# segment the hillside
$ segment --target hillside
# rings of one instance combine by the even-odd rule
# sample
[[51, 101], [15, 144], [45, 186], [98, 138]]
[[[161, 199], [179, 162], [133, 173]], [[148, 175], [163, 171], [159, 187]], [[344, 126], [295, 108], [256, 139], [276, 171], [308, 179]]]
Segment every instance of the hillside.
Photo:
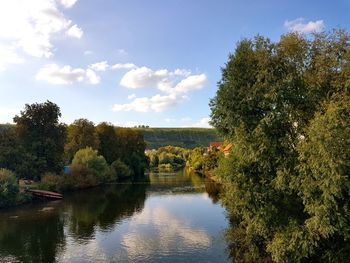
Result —
[[[209, 145], [209, 142], [223, 140], [216, 133], [215, 129], [201, 128], [131, 128], [142, 133], [147, 144], [147, 149], [156, 149], [163, 146], [169, 146], [167, 145], [177, 146], [185, 148], [205, 147]], [[15, 127], [15, 125], [11, 124], [0, 124], [0, 131], [4, 129]]]
[[199, 128], [134, 128], [142, 133], [147, 144], [147, 149], [155, 149], [164, 146], [170, 145], [177, 146], [185, 148], [193, 148], [201, 146], [204, 147], [208, 146], [210, 141], [218, 141], [222, 140], [216, 133], [215, 129]]

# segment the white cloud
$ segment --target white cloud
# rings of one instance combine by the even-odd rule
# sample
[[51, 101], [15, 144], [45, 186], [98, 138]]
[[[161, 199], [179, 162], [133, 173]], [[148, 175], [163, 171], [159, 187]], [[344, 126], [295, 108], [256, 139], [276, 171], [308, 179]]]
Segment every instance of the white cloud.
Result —
[[59, 0], [60, 3], [66, 8], [70, 8], [78, 1], [76, 0]]
[[[173, 71], [170, 71], [166, 69], [154, 70], [147, 67], [141, 67], [132, 69], [125, 73], [120, 82], [120, 85], [125, 87], [133, 89], [147, 87], [156, 88], [167, 95], [158, 94], [152, 97], [147, 97], [137, 98], [133, 95], [132, 98], [128, 97], [130, 99], [134, 99], [131, 103], [121, 104], [116, 104], [112, 107], [114, 111], [130, 111], [132, 110], [140, 112], [148, 112], [150, 111], [161, 112], [178, 103], [185, 100], [189, 100], [189, 97], [185, 94], [193, 90], [201, 89], [204, 85], [207, 79], [206, 74], [192, 75], [189, 70], [181, 69], [177, 69]], [[115, 64], [119, 66], [119, 64]]]
[[[52, 56], [52, 52], [53, 46], [52, 41], [52, 37], [59, 33], [63, 33], [71, 26], [72, 21], [66, 18], [64, 14], [58, 9], [57, 2], [53, 0], [37, 0], [33, 1], [23, 0], [12, 0], [10, 1], [0, 1], [0, 44], [13, 47], [15, 53], [20, 50], [31, 56], [48, 58]], [[73, 6], [76, 1], [62, 0], [64, 6], [69, 7]]]
[[1, 46], [0, 44], [0, 71], [5, 71], [6, 69], [8, 64], [19, 64], [24, 62], [24, 59], [18, 56], [19, 55], [15, 53], [14, 48], [7, 46]]
[[89, 65], [89, 69], [90, 68], [96, 71], [106, 71], [109, 66], [107, 61], [102, 61], [100, 62], [99, 62]]
[[297, 18], [297, 19], [290, 21], [285, 21], [284, 26], [290, 31], [303, 33], [318, 32], [322, 31], [325, 27], [324, 21], [322, 20], [313, 21], [305, 22], [305, 19], [303, 18]]
[[172, 94], [163, 96], [159, 94], [156, 95], [150, 98], [146, 97], [139, 98], [135, 98], [131, 103], [121, 104], [115, 104], [113, 107], [113, 111], [129, 111], [146, 112], [153, 111], [157, 112], [161, 112], [172, 106], [176, 105], [177, 103], [177, 99], [175, 94]]
[[70, 27], [66, 33], [69, 36], [80, 39], [83, 35], [83, 32], [81, 28], [79, 28], [76, 24], [71, 27]]
[[[130, 88], [155, 87], [164, 92], [169, 94], [174, 93], [186, 93], [192, 90], [201, 89], [205, 83], [207, 78], [205, 74], [195, 75], [189, 75], [192, 73], [190, 71], [183, 69], [177, 69], [174, 71], [170, 71], [166, 69], [154, 70], [147, 67], [139, 67], [131, 70], [124, 74], [120, 82], [120, 85]], [[180, 82], [173, 88], [175, 82], [180, 80]], [[184, 79], [180, 78], [187, 77]]]
[[94, 85], [100, 83], [100, 77], [98, 76], [97, 75], [93, 70], [89, 69], [87, 69], [86, 72], [86, 76], [88, 80], [89, 83]]
[[184, 69], [177, 69], [174, 71], [174, 75], [180, 76], [184, 76], [186, 77], [190, 75], [191, 73], [191, 71]]
[[207, 80], [207, 78], [205, 74], [202, 74], [198, 75], [194, 75], [190, 76], [183, 80], [175, 86], [175, 91], [181, 93], [186, 93], [193, 90], [197, 90], [202, 88]]
[[136, 88], [157, 86], [159, 82], [160, 82], [168, 76], [168, 71], [165, 69], [154, 71], [151, 69], [146, 67], [143, 67], [139, 68], [133, 69], [127, 72], [122, 78], [120, 82], [120, 85], [130, 88]]
[[210, 118], [208, 117], [206, 117], [199, 120], [199, 121], [191, 125], [193, 127], [211, 128], [213, 127], [209, 124]]
[[48, 82], [52, 84], [71, 84], [74, 82], [80, 82], [84, 80], [85, 72], [85, 70], [80, 68], [73, 69], [72, 67], [68, 65], [64, 66], [61, 68], [56, 64], [49, 64], [40, 69], [36, 76], [37, 81], [38, 80], [43, 80]]
[[39, 70], [36, 76], [36, 79], [46, 81], [51, 84], [59, 85], [63, 85], [72, 84], [75, 82], [79, 82], [86, 81], [91, 84], [99, 84], [100, 79], [93, 70], [89, 69], [85, 70], [81, 68], [73, 68], [68, 65], [61, 67], [56, 64], [48, 64]]
[[136, 94], [132, 93], [134, 94], [129, 95], [127, 98], [131, 100], [132, 99], [136, 98]]
[[118, 63], [116, 64], [115, 64], [110, 68], [115, 69], [130, 69], [137, 68], [137, 66], [135, 64], [131, 63]]

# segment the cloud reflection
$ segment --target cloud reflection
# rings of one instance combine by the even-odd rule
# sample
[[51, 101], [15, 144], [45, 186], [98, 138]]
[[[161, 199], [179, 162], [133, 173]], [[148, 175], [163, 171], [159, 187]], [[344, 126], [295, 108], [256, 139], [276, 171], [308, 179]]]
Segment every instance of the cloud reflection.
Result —
[[208, 234], [204, 230], [196, 228], [190, 225], [190, 223], [183, 220], [170, 213], [168, 209], [159, 205], [151, 209], [146, 209], [140, 214], [134, 217], [130, 224], [129, 232], [122, 237], [122, 246], [126, 249], [129, 260], [134, 261], [141, 259], [150, 258], [154, 253], [161, 256], [166, 256], [175, 251], [178, 252], [201, 250], [208, 248], [211, 244], [211, 239]]

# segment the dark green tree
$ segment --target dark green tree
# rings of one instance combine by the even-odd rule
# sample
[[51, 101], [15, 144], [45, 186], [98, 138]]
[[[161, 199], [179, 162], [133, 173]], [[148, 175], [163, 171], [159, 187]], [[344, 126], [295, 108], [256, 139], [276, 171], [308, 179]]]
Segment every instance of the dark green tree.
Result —
[[118, 153], [120, 152], [117, 135], [114, 126], [105, 122], [103, 122], [96, 126], [97, 133], [99, 140], [99, 145], [98, 150], [100, 155], [104, 156], [108, 164], [110, 164], [116, 160], [117, 160], [119, 156]]
[[135, 176], [138, 177], [143, 176], [145, 170], [148, 166], [148, 160], [145, 154], [146, 144], [143, 137], [141, 133], [132, 129], [128, 128], [116, 128], [116, 131], [118, 139], [119, 151], [118, 155], [120, 160], [130, 167], [133, 171]]
[[61, 114], [59, 107], [54, 103], [49, 101], [42, 103], [26, 104], [24, 109], [19, 116], [14, 116], [14, 121], [16, 124], [16, 130], [19, 142], [24, 151], [22, 169], [18, 175], [21, 177], [40, 179], [41, 175], [46, 172], [52, 172], [59, 173], [63, 166], [63, 159], [64, 145], [66, 137], [66, 130], [65, 125], [59, 122], [59, 118]]
[[67, 163], [70, 163], [73, 158], [75, 154], [78, 150], [83, 149], [87, 147], [91, 147], [97, 150], [99, 147], [99, 140], [97, 132], [94, 123], [86, 119], [79, 119], [74, 121], [71, 125], [69, 125], [67, 130], [68, 132], [67, 141], [64, 148], [65, 150], [65, 158]]

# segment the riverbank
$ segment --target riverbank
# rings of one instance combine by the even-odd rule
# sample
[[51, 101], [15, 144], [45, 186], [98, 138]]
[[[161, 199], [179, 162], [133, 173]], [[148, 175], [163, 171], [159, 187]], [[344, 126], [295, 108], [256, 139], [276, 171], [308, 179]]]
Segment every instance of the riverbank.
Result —
[[[34, 197], [32, 193], [28, 192], [28, 190], [41, 190], [50, 191], [62, 194], [69, 194], [80, 191], [89, 190], [95, 188], [107, 186], [113, 184], [131, 184], [134, 182], [129, 178], [121, 178], [117, 181], [110, 181], [100, 182], [96, 184], [83, 186], [77, 187], [73, 184], [68, 187], [69, 181], [65, 184], [65, 188], [58, 188], [63, 186], [56, 182], [60, 181], [64, 181], [66, 177], [65, 178], [61, 175], [55, 175], [56, 178], [54, 180], [50, 179], [45, 179], [44, 176], [44, 181], [38, 182], [33, 181], [19, 180], [18, 185], [18, 189], [17, 193], [13, 196], [12, 200], [7, 203], [9, 204], [0, 207], [0, 211], [7, 209], [21, 206], [39, 202], [48, 202], [53, 201], [49, 198], [38, 198]], [[142, 180], [142, 182], [148, 181], [146, 176], [143, 178], [138, 178], [138, 180]], [[47, 184], [49, 180], [52, 183]]]

